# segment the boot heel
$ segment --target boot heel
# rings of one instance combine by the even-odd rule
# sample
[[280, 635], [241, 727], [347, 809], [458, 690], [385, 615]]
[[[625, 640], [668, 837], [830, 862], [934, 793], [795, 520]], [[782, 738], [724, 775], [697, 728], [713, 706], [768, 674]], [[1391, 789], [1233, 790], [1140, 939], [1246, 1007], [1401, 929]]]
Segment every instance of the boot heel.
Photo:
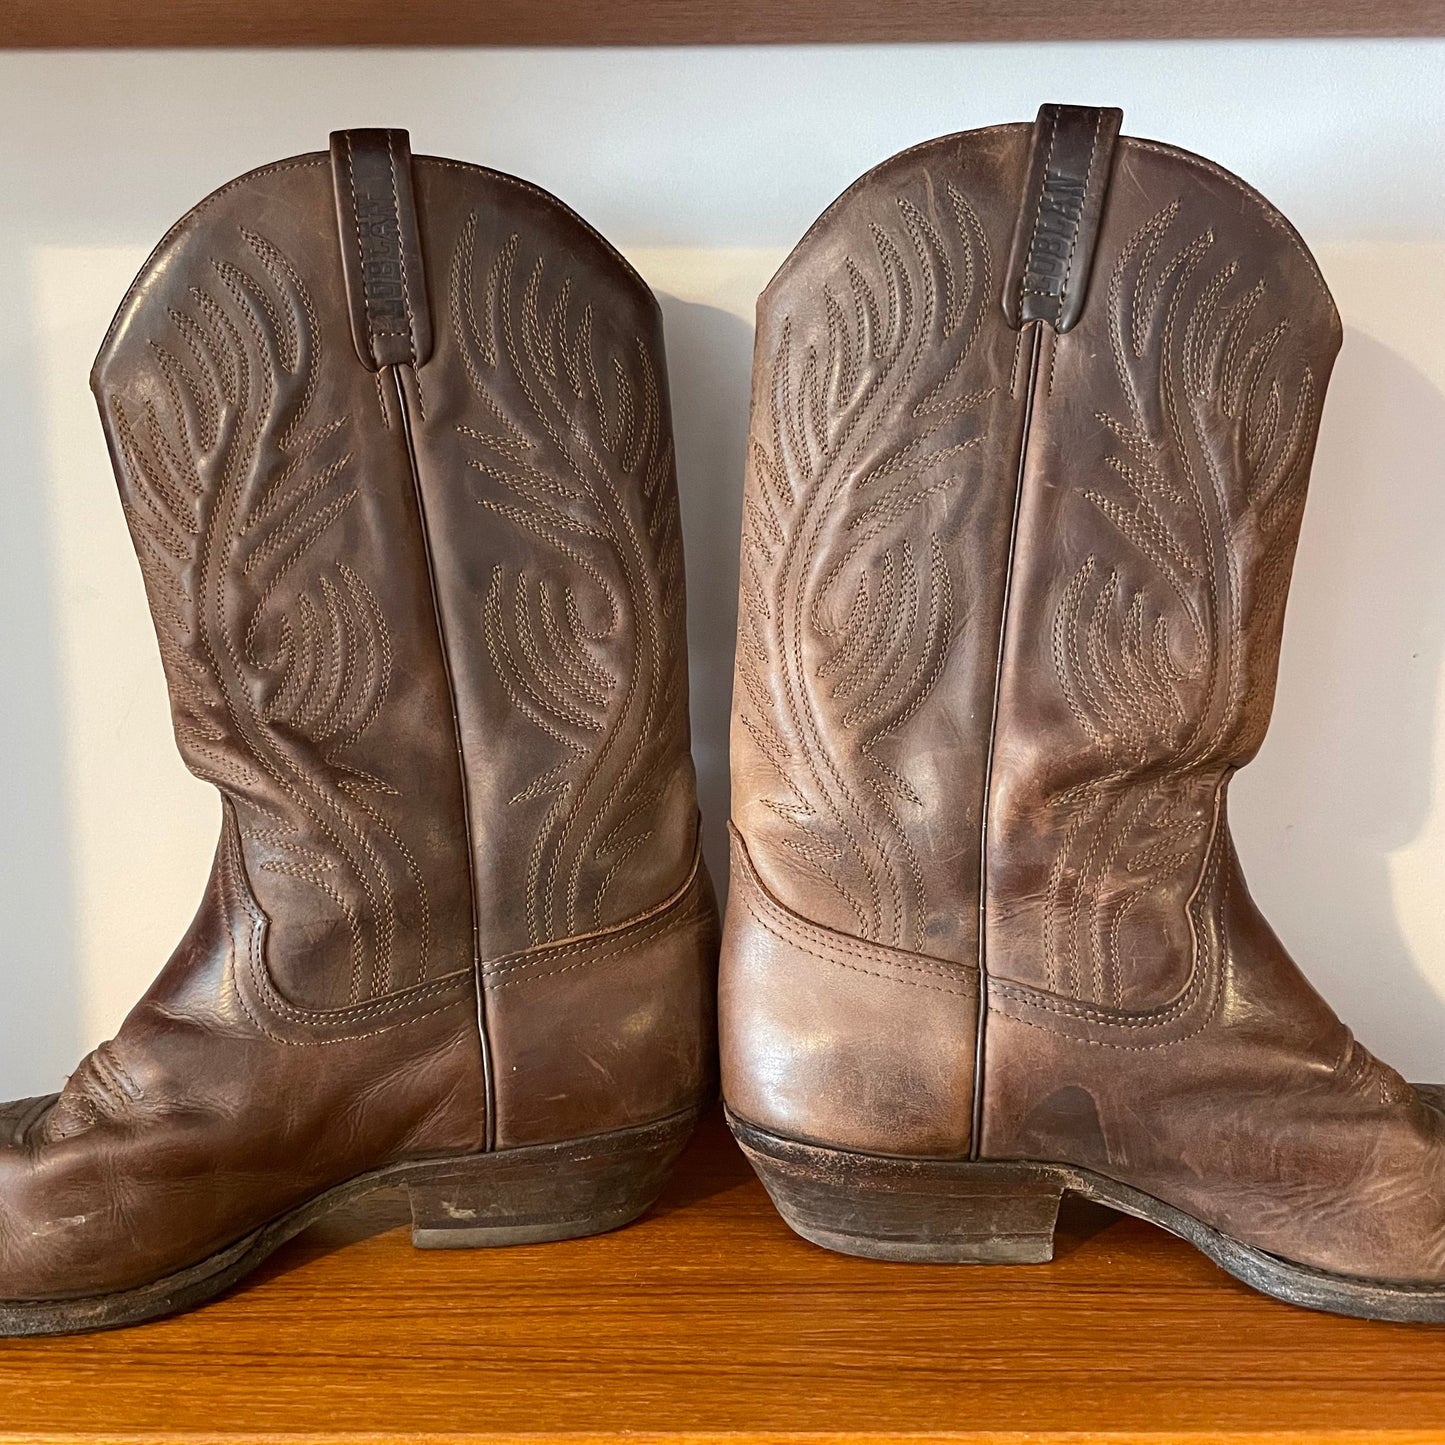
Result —
[[417, 1165], [406, 1180], [413, 1220], [412, 1243], [422, 1249], [483, 1248], [561, 1240], [606, 1232], [625, 1225], [646, 1211], [662, 1191], [675, 1161], [694, 1130], [701, 1111], [694, 1110], [654, 1124], [561, 1143], [515, 1148]]
[[1056, 1218], [1065, 1183], [1057, 1172], [1044, 1165], [891, 1158], [803, 1144], [765, 1131], [728, 1114], [730, 1128], [782, 1216], [794, 1231], [819, 1246], [847, 1254], [894, 1261], [965, 1263], [1042, 1263], [1052, 1259]]

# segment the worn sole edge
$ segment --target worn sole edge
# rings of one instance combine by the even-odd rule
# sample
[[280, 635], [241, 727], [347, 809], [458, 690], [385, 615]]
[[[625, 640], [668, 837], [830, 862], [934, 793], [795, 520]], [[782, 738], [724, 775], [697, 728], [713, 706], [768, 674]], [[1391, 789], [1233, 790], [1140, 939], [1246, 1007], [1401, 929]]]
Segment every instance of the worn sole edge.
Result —
[[[726, 1111], [728, 1125], [746, 1154], [754, 1151], [782, 1162], [812, 1155], [836, 1172], [840, 1160], [868, 1161], [931, 1173], [997, 1170], [1002, 1166], [1024, 1167], [1058, 1184], [1062, 1190], [1156, 1226], [1189, 1243], [1235, 1279], [1272, 1298], [1312, 1310], [1368, 1320], [1407, 1323], [1445, 1323], [1445, 1285], [1395, 1283], [1337, 1274], [1298, 1264], [1240, 1242], [1191, 1215], [1144, 1192], [1084, 1168], [1052, 1161], [953, 1161], [874, 1155], [852, 1150], [827, 1148], [776, 1135]], [[802, 1230], [780, 1209], [786, 1222], [798, 1235], [822, 1247], [860, 1257], [900, 1259], [891, 1249], [887, 1256], [860, 1236], [855, 1249], [849, 1236]]]
[[[221, 1294], [255, 1270], [280, 1247], [326, 1216], [378, 1190], [445, 1179], [462, 1160], [470, 1167], [486, 1167], [486, 1162], [523, 1163], [573, 1157], [579, 1146], [625, 1151], [647, 1143], [649, 1135], [656, 1135], [659, 1148], [674, 1142], [679, 1154], [706, 1110], [700, 1106], [639, 1126], [555, 1143], [397, 1163], [360, 1175], [323, 1192], [203, 1260], [149, 1283], [109, 1293], [65, 1299], [22, 1301], [0, 1299], [0, 1338], [87, 1333], [137, 1324], [189, 1310]], [[555, 1241], [608, 1232], [636, 1220], [655, 1203], [671, 1171], [671, 1160], [655, 1192], [635, 1209], [577, 1220], [515, 1227], [499, 1223], [494, 1229], [458, 1231], [471, 1237], [468, 1244], [447, 1242], [446, 1247], [491, 1247]], [[440, 1232], [423, 1230], [418, 1248], [437, 1249], [440, 1242], [425, 1236]]]

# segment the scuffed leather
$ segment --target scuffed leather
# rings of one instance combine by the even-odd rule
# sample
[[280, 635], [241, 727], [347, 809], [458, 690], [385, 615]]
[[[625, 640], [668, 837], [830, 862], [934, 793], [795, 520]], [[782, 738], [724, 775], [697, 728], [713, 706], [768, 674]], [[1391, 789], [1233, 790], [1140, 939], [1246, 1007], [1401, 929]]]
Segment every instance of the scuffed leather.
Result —
[[365, 1169], [410, 1157], [474, 1151], [484, 1146], [481, 1073], [472, 993], [467, 977], [398, 1026], [358, 1023], [351, 1037], [280, 1040], [263, 1033], [254, 1018], [257, 990], [248, 959], [267, 926], [246, 889], [236, 828], [229, 817], [206, 898], [184, 941], [117, 1036], [82, 1065], [52, 1109], [31, 1126], [23, 1142], [0, 1151], [0, 1287], [7, 1297], [63, 1298], [138, 1285], [206, 1256], [322, 1190]]
[[794, 914], [768, 895], [751, 864], [742, 838], [733, 831], [731, 887], [724, 946], [728, 962], [720, 993], [720, 1012], [731, 1047], [724, 1057], [724, 1093], [735, 1114], [790, 1138], [877, 1153], [954, 1158], [968, 1151], [972, 1123], [974, 1064], [971, 1046], [979, 1009], [976, 968], [923, 957], [824, 929]]
[[[1321, 1270], [1394, 1281], [1445, 1281], [1445, 1123], [1425, 1098], [1362, 1048], [1302, 976], [1250, 902], [1227, 832], [1228, 779], [1258, 751], [1272, 704], [1285, 601], [1320, 409], [1341, 330], [1328, 291], [1300, 238], [1256, 192], [1200, 157], [1139, 139], [1120, 138], [1095, 236], [1087, 302], [1063, 335], [1041, 320], [1010, 332], [995, 280], [973, 355], [1005, 355], [1016, 346], [1033, 381], [994, 391], [995, 421], [922, 505], [858, 516], [877, 496], [876, 456], [897, 457], [914, 474], [929, 453], [933, 415], [962, 409], [975, 384], [937, 345], [924, 348], [911, 375], [937, 381], [921, 407], [915, 389], [890, 395], [869, 420], [869, 448], [828, 446], [825, 419], [842, 377], [866, 396], [889, 317], [966, 292], [916, 268], [966, 199], [987, 237], [1011, 235], [1020, 208], [1032, 129], [1006, 127], [931, 142], [863, 177], [806, 237], [760, 305], [753, 462], [748, 476], [734, 809], [747, 849], [773, 897], [799, 916], [871, 941], [981, 966], [985, 1005], [974, 1158], [1045, 1159], [1088, 1167], [1146, 1191], [1242, 1241]], [[914, 1121], [888, 1108], [867, 1114], [873, 1144], [857, 1145], [860, 1102], [870, 1096], [842, 1067], [821, 1071], [796, 1000], [818, 986], [808, 961], [779, 952], [765, 989], [753, 978], [757, 949], [736, 882], [723, 963], [725, 1092], [746, 1117], [783, 1119], [807, 1078], [828, 1077], [833, 1089], [811, 1100], [805, 1137], [824, 1143], [878, 1148], [911, 1137]], [[857, 838], [907, 841], [896, 849], [902, 895], [951, 909], [952, 926], [881, 938], [868, 899]], [[860, 661], [896, 689], [904, 678], [930, 681], [869, 749], [860, 748], [865, 713], [837, 720], [838, 676]], [[889, 1042], [871, 1071], [902, 1077], [973, 1057], [974, 1033], [875, 1035]], [[915, 579], [886, 612], [904, 639], [939, 635], [924, 619], [949, 615], [935, 663], [867, 629], [890, 575]], [[855, 578], [830, 608], [798, 604], [774, 558], [805, 557], [804, 579]], [[759, 740], [755, 717], [770, 697], [749, 657], [774, 658], [784, 727]], [[813, 494], [809, 457], [826, 454], [832, 479], [793, 544], [790, 515]], [[860, 290], [878, 253], [889, 281]], [[831, 662], [838, 640], [859, 633], [843, 663]], [[951, 529], [939, 530], [937, 511], [954, 508]]]
[[[649, 1123], [717, 1094], [716, 1000], [717, 905], [700, 852], [681, 890], [656, 909], [610, 929], [489, 961], [483, 968], [486, 1014], [497, 1057], [508, 1062], [496, 1081], [496, 1137], [499, 1148], [536, 1144]], [[558, 1020], [567, 1020], [565, 1047], [558, 1048]]]
[[[96, 363], [93, 381], [162, 648], [178, 743], [188, 766], [223, 793], [223, 830], [214, 871], [191, 932], [115, 1038], [88, 1056], [58, 1096], [0, 1107], [0, 1299], [60, 1298], [146, 1283], [204, 1257], [342, 1180], [399, 1161], [649, 1122], [699, 1103], [710, 1087], [716, 916], [703, 875], [663, 946], [624, 957], [607, 954], [605, 929], [652, 918], [689, 877], [697, 847], [687, 723], [681, 561], [658, 307], [640, 279], [577, 218], [545, 193], [494, 173], [422, 157], [412, 163], [429, 328], [437, 334], [422, 365], [368, 369], [354, 347], [332, 168], [323, 153], [262, 168], [219, 190], [169, 233], [132, 286]], [[517, 988], [492, 1038], [478, 981], [489, 962], [575, 937], [579, 987]], [[645, 1014], [649, 1036], [616, 1051], [604, 1085], [585, 1074], [600, 1044]]]
[[984, 1145], [988, 1157], [1064, 1159], [1136, 1186], [1242, 1241], [1302, 1264], [1354, 1276], [1400, 1282], [1445, 1280], [1445, 1118], [1392, 1070], [1359, 1045], [1300, 974], [1253, 905], [1227, 844], [1215, 854], [1202, 913], [1221, 967], [1189, 1029], [1142, 1016], [1125, 1036], [1126, 1020], [1092, 1021], [1087, 1033], [1055, 1025], [1055, 1009], [1078, 1003], [1045, 994], [1026, 1012], [995, 983], [987, 1026]]

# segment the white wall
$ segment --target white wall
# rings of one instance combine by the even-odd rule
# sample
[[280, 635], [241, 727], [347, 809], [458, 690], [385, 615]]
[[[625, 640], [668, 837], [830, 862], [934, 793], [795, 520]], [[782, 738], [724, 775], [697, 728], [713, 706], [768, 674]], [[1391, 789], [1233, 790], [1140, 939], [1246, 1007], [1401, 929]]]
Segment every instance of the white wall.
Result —
[[355, 52], [0, 55], [0, 619], [0, 1095], [52, 1089], [83, 1051], [114, 1028], [187, 923], [207, 872], [218, 813], [211, 793], [183, 771], [173, 752], [160, 668], [85, 377], [123, 287], [169, 223], [213, 187], [254, 164], [323, 145], [332, 127], [406, 125], [416, 148], [509, 169], [558, 192], [628, 252], [665, 300], [689, 551], [695, 723], [715, 865], [725, 806], [725, 742], [753, 298], [784, 251], [832, 196], [872, 163], [930, 134], [1031, 115], [1042, 99], [1123, 105], [1127, 130], [1196, 148], [1258, 184], [1303, 229], [1336, 292], [1348, 333], [1326, 414], [1290, 615], [1276, 723], [1261, 759], [1234, 787], [1237, 835], [1256, 893], [1311, 974], [1367, 1041], [1415, 1076], [1445, 1077], [1445, 712], [1445, 200], [1438, 157], [1445, 128], [1445, 45], [1437, 41], [576, 52]]

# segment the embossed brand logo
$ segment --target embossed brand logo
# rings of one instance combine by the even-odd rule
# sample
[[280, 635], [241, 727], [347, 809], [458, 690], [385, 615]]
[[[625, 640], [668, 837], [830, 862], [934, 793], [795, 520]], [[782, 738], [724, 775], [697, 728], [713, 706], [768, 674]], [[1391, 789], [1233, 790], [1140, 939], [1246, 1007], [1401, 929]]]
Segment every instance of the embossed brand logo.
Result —
[[362, 276], [363, 292], [368, 315], [373, 320], [405, 322], [405, 300], [400, 238], [395, 216], [395, 208], [390, 194], [383, 197], [360, 193], [356, 200], [357, 229], [363, 259]]
[[1080, 227], [1086, 189], [1085, 182], [1078, 177], [1050, 170], [1047, 174], [1030, 249], [1024, 285], [1029, 292], [1060, 297], [1068, 274], [1070, 260]]

